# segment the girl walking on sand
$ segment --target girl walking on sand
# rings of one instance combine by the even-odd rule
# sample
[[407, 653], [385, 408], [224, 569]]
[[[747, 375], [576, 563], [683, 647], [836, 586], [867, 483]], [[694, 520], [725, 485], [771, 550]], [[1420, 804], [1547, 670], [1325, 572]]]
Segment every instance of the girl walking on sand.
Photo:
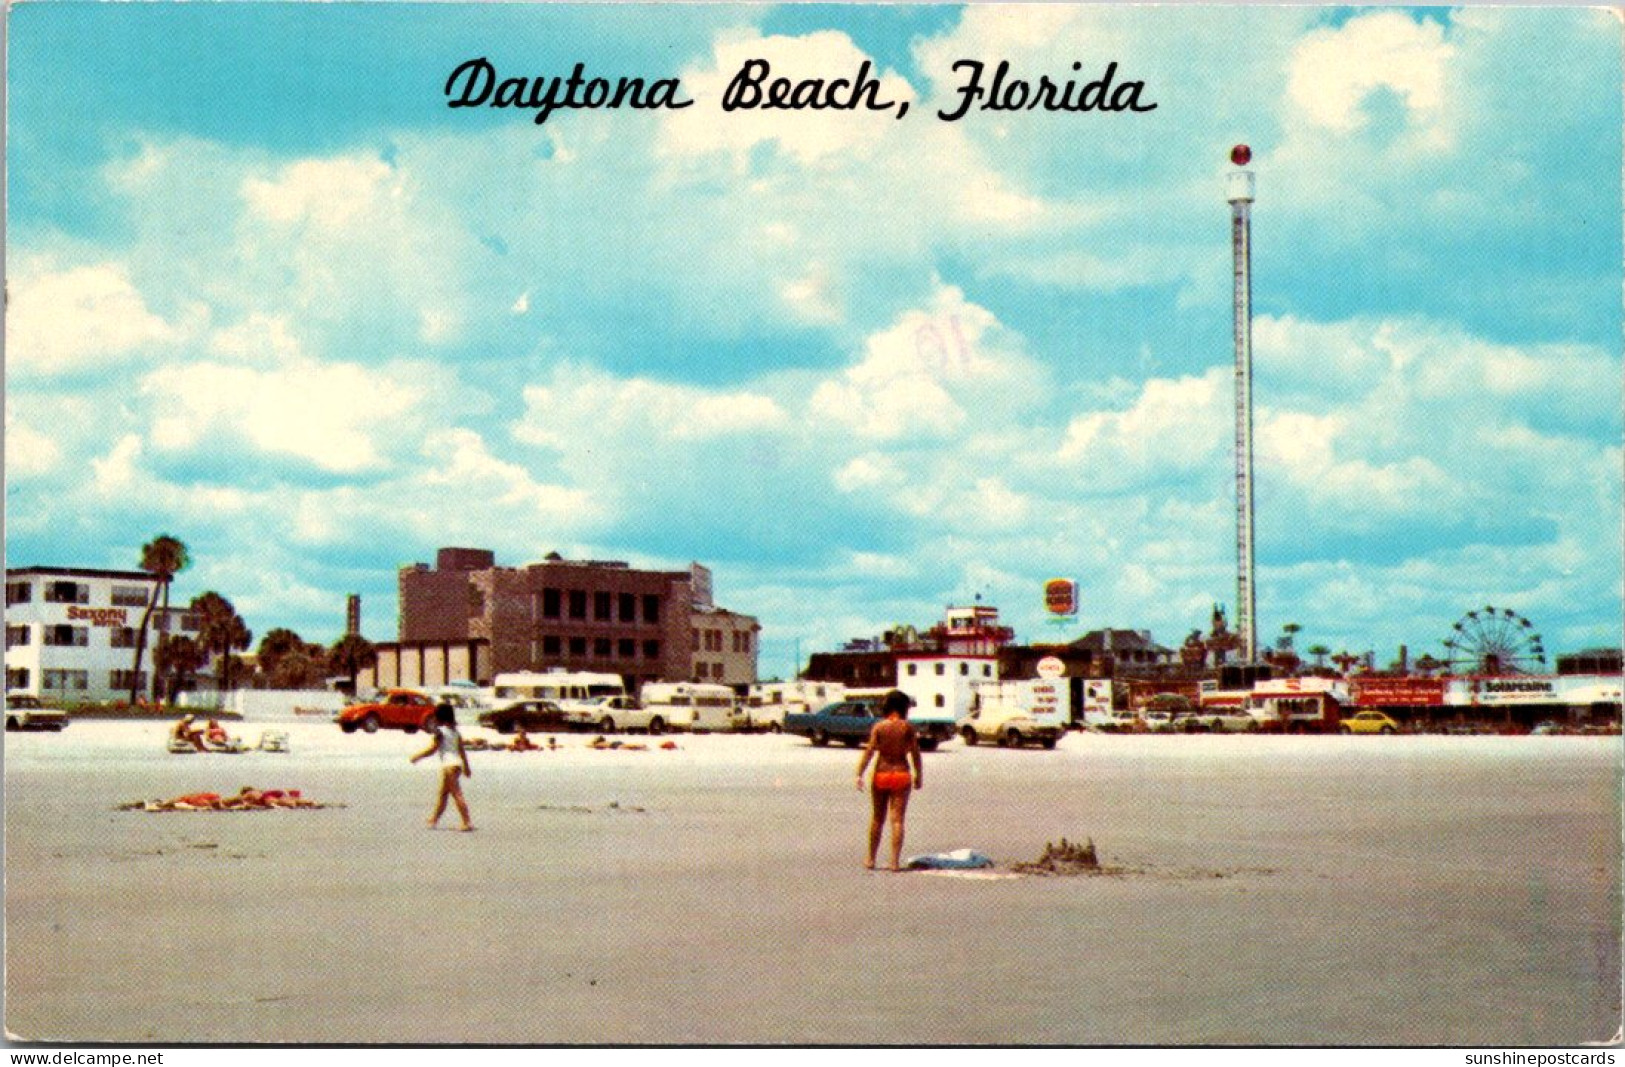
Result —
[[865, 867], [872, 870], [889, 811], [891, 870], [899, 871], [906, 813], [911, 790], [923, 787], [923, 771], [916, 729], [906, 719], [912, 700], [901, 691], [893, 690], [883, 700], [882, 707], [885, 717], [873, 727], [857, 769], [857, 788], [863, 790], [865, 770], [873, 758], [876, 766], [870, 786], [872, 807]]
[[438, 754], [440, 770], [440, 784], [436, 805], [427, 826], [435, 829], [449, 799], [454, 802], [462, 821], [462, 831], [473, 830], [469, 809], [462, 791], [461, 778], [472, 775], [461, 736], [456, 727], [455, 713], [451, 705], [443, 703], [435, 708], [434, 739], [426, 749], [411, 758], [412, 764]]

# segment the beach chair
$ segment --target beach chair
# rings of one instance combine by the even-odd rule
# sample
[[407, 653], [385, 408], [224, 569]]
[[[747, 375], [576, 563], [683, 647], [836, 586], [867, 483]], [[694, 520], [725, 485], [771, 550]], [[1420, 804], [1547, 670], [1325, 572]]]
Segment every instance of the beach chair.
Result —
[[167, 751], [172, 754], [188, 754], [197, 752], [198, 750], [192, 743], [183, 739], [171, 737], [167, 742]]
[[263, 730], [257, 746], [260, 751], [286, 753], [290, 751], [289, 740], [287, 732], [282, 730]]

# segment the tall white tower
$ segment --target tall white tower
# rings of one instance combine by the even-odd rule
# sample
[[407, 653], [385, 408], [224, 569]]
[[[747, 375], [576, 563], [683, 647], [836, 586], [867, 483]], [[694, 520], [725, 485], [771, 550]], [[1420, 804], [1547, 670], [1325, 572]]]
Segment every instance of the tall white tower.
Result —
[[1235, 399], [1235, 460], [1237, 512], [1237, 599], [1235, 631], [1241, 641], [1240, 654], [1243, 662], [1253, 662], [1257, 655], [1256, 610], [1254, 559], [1254, 526], [1251, 323], [1250, 209], [1255, 197], [1254, 174], [1245, 168], [1252, 156], [1248, 145], [1236, 145], [1231, 152], [1231, 160], [1239, 169], [1228, 175], [1227, 198], [1231, 207], [1234, 298]]

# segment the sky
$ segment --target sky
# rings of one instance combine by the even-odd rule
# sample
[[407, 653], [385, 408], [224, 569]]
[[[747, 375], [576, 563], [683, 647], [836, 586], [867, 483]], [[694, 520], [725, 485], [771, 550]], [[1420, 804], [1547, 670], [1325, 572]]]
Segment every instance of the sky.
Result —
[[[660, 568], [712, 567], [718, 602], [761, 619], [763, 677], [788, 674], [795, 658], [981, 597], [1030, 641], [1060, 641], [1097, 627], [1144, 629], [1170, 647], [1236, 597], [1230, 222], [1224, 191], [1232, 144], [1252, 146], [1258, 634], [1265, 643], [1296, 622], [1299, 647], [1435, 654], [1465, 612], [1490, 604], [1527, 615], [1553, 652], [1622, 642], [1622, 42], [1617, 14], [1577, 9], [326, 4], [127, 4], [35, 2], [9, 8], [4, 469], [7, 566], [133, 567], [158, 532], [183, 539], [194, 559], [175, 596], [221, 591], [259, 635], [280, 626], [326, 644], [342, 631], [346, 593], [361, 593], [366, 637], [396, 638], [395, 570], [449, 545], [492, 548], [505, 566], [559, 553]], [[532, 111], [447, 107], [447, 76], [476, 56], [508, 76], [680, 77], [685, 109]], [[1141, 81], [1142, 112], [975, 111], [952, 123], [962, 60], [1009, 61], [1012, 78]], [[722, 111], [723, 87], [753, 57], [790, 79], [852, 77], [864, 61], [909, 113]], [[1079, 582], [1080, 614], [1068, 627], [1046, 620], [1041, 585], [1056, 576]]]

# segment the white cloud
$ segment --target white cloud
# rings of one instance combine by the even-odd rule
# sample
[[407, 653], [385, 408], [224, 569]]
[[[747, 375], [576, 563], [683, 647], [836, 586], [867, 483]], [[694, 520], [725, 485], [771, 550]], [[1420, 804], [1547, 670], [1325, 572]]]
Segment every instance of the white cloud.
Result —
[[406, 192], [398, 176], [388, 164], [376, 158], [340, 157], [297, 161], [284, 167], [273, 178], [247, 178], [242, 185], [242, 196], [251, 213], [272, 222], [284, 224], [308, 222], [322, 229], [343, 229], [364, 221], [387, 203], [403, 201]]
[[853, 154], [862, 154], [891, 132], [896, 110], [871, 112], [865, 109], [798, 110], [756, 109], [722, 113], [720, 109], [729, 84], [750, 59], [766, 60], [770, 67], [768, 82], [786, 78], [792, 83], [821, 78], [827, 86], [840, 77], [852, 83], [866, 60], [871, 63], [871, 77], [880, 82], [876, 97], [879, 101], [910, 101], [915, 94], [907, 81], [893, 72], [883, 71], [842, 32], [824, 31], [796, 37], [779, 35], [765, 36], [752, 27], [718, 34], [709, 67], [685, 70], [681, 77], [696, 103], [694, 107], [663, 115], [659, 145], [663, 153], [678, 156], [725, 152], [742, 168], [752, 147], [768, 141], [803, 164], [848, 160]]
[[651, 436], [670, 441], [693, 441], [774, 431], [787, 426], [787, 415], [774, 399], [762, 393], [749, 391], [717, 391], [659, 382], [644, 378], [619, 379], [583, 366], [568, 366], [557, 369], [548, 384], [528, 386], [522, 391], [527, 410], [512, 432], [518, 441], [560, 449], [577, 442], [589, 443], [629, 437], [635, 442]]
[[177, 364], [152, 371], [141, 380], [139, 392], [153, 403], [151, 438], [155, 448], [169, 451], [216, 447], [224, 441], [244, 442], [263, 452], [295, 457], [325, 471], [354, 473], [380, 464], [379, 439], [400, 432], [395, 420], [424, 400], [422, 390], [356, 364], [295, 362], [271, 371], [213, 363]]
[[121, 263], [103, 262], [60, 270], [33, 272], [27, 264], [11, 279], [6, 333], [7, 363], [15, 370], [51, 374], [108, 366], [146, 350], [180, 343], [197, 327], [195, 322], [172, 323], [152, 312]]
[[51, 437], [16, 419], [8, 411], [6, 419], [4, 449], [5, 475], [7, 479], [33, 478], [50, 473], [61, 460], [62, 450]]
[[1091, 412], [1073, 418], [1057, 453], [1061, 463], [1086, 467], [1092, 476], [1115, 484], [1154, 472], [1167, 474], [1199, 468], [1230, 446], [1233, 428], [1233, 373], [1229, 367], [1212, 368], [1201, 376], [1176, 379], [1148, 379], [1132, 404], [1124, 410]]
[[1313, 32], [1298, 45], [1290, 61], [1288, 98], [1312, 123], [1342, 135], [1364, 127], [1368, 119], [1362, 107], [1373, 92], [1386, 89], [1403, 98], [1412, 121], [1422, 126], [1430, 125], [1443, 109], [1449, 64], [1456, 50], [1445, 40], [1442, 25], [1430, 20], [1417, 20], [1395, 11], [1356, 15], [1340, 27]]
[[866, 440], [891, 441], [913, 438], [938, 439], [956, 434], [970, 425], [968, 407], [973, 405], [982, 420], [995, 419], [1031, 402], [1033, 391], [1042, 387], [1044, 374], [986, 309], [967, 301], [957, 287], [939, 286], [930, 306], [903, 312], [891, 326], [867, 338], [862, 359], [815, 389], [808, 404], [811, 416], [844, 427]]

